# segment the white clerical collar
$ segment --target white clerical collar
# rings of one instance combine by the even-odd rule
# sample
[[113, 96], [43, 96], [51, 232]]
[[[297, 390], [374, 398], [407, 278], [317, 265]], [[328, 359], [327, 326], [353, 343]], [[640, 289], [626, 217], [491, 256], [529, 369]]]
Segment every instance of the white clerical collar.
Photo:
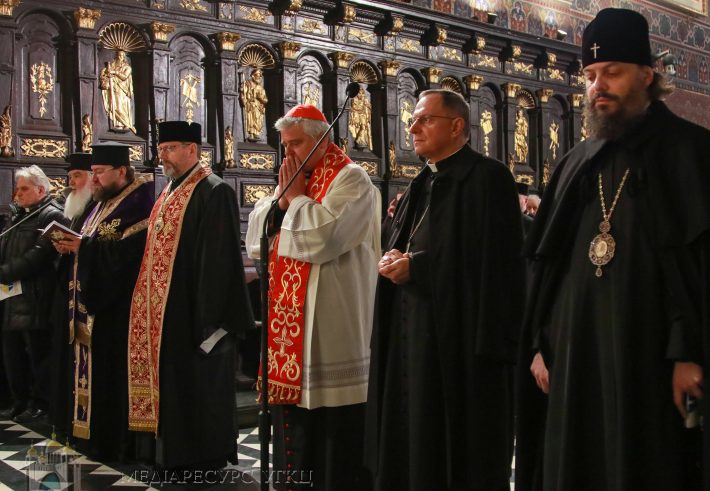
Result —
[[[426, 163], [428, 165], [432, 172], [436, 173], [438, 171], [437, 167], [437, 163], [432, 162], [428, 159]], [[462, 146], [458, 148], [453, 152], [438, 161], [439, 163], [444, 161], [457, 153], [462, 149], [464, 145], [462, 145]]]

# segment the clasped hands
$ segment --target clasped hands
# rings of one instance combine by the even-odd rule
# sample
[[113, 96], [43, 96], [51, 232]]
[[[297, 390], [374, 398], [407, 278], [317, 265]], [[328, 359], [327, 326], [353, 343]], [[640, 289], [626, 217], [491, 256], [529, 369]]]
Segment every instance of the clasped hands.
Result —
[[389, 279], [396, 284], [402, 284], [407, 283], [410, 279], [410, 253], [403, 253], [395, 248], [385, 253], [378, 263], [378, 271], [380, 275]]
[[66, 234], [63, 238], [59, 240], [52, 240], [52, 243], [58, 253], [62, 255], [70, 253], [74, 253], [78, 252], [81, 242], [81, 237], [74, 236]]
[[[286, 191], [284, 195], [279, 201], [279, 207], [282, 211], [288, 209], [291, 201], [298, 196], [304, 195], [306, 191], [306, 179], [305, 172], [301, 171], [296, 177], [290, 188]], [[295, 156], [288, 156], [283, 159], [282, 164], [279, 170], [279, 175], [278, 186], [279, 190], [283, 190], [297, 171], [301, 163]]]

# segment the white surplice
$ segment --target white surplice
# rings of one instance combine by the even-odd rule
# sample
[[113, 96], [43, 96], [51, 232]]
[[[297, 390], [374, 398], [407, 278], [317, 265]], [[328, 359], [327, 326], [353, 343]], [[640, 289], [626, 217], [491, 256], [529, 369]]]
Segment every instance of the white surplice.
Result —
[[[309, 409], [340, 406], [366, 402], [370, 354], [370, 340], [372, 328], [378, 262], [381, 256], [380, 235], [381, 203], [380, 194], [364, 170], [351, 162], [343, 168], [332, 182], [320, 204], [303, 195], [292, 200], [283, 220], [278, 255], [312, 263], [306, 294], [302, 389], [300, 406]], [[248, 257], [258, 259], [260, 255], [260, 240], [265, 216], [274, 197], [268, 196], [259, 200], [250, 214], [246, 242]]]

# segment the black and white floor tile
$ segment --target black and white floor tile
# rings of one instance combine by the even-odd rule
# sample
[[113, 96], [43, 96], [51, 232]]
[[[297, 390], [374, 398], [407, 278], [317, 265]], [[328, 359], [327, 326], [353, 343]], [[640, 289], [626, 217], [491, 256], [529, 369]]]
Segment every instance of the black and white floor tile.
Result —
[[[108, 489], [125, 490], [168, 490], [189, 489], [180, 483], [168, 483], [169, 479], [155, 475], [146, 467], [113, 466], [91, 460], [75, 451], [47, 437], [52, 431], [45, 425], [34, 425], [30, 428], [11, 421], [0, 420], [0, 490], [24, 491], [49, 490], [96, 491]], [[188, 488], [201, 490], [229, 489], [249, 491], [259, 489], [258, 481], [260, 473], [260, 447], [257, 428], [240, 429], [238, 440], [238, 465], [230, 465], [215, 479], [208, 479], [198, 485], [193, 485]]]
[[[138, 490], [187, 489], [180, 483], [167, 483], [146, 467], [112, 466], [93, 461], [76, 451], [48, 438], [49, 428], [40, 424], [35, 428], [29, 428], [11, 421], [0, 420], [0, 491], [7, 490], [19, 491], [50, 490], [98, 491], [108, 489]], [[240, 430], [238, 441], [239, 464], [229, 466], [217, 476], [189, 488], [206, 490], [213, 489], [258, 490], [259, 462], [259, 440], [256, 428]]]

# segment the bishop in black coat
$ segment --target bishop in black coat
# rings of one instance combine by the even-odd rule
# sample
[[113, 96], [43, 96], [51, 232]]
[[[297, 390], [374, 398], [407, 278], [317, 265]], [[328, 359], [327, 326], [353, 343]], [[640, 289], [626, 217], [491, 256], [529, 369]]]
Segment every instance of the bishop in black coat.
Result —
[[423, 170], [412, 182], [397, 208], [387, 249], [405, 250], [409, 241], [411, 282], [399, 286], [380, 276], [372, 344], [366, 429], [369, 466], [373, 471], [377, 490], [401, 489], [420, 490], [507, 489], [509, 479], [513, 437], [511, 363], [515, 358], [522, 308], [523, 274], [521, 254], [522, 228], [516, 188], [512, 176], [504, 164], [482, 156], [465, 144], [454, 154]]
[[[699, 465], [706, 475], [702, 489], [708, 490], [708, 432], [684, 428], [683, 419], [674, 405], [672, 386], [674, 363], [686, 361], [707, 367], [710, 360], [710, 206], [706, 186], [710, 179], [710, 132], [673, 115], [662, 102], [652, 102], [641, 122], [618, 140], [591, 139], [580, 144], [562, 159], [552, 178], [526, 244], [525, 253], [532, 260], [533, 277], [519, 365], [519, 401], [516, 460], [516, 490], [601, 490], [662, 489], [666, 491], [700, 489]], [[589, 258], [590, 241], [596, 236], [601, 218], [599, 173], [608, 209], [627, 167], [630, 171], [611, 220], [616, 247], [613, 260], [603, 268], [600, 278]], [[549, 401], [536, 387], [528, 370], [533, 356], [539, 349], [550, 371]]]

